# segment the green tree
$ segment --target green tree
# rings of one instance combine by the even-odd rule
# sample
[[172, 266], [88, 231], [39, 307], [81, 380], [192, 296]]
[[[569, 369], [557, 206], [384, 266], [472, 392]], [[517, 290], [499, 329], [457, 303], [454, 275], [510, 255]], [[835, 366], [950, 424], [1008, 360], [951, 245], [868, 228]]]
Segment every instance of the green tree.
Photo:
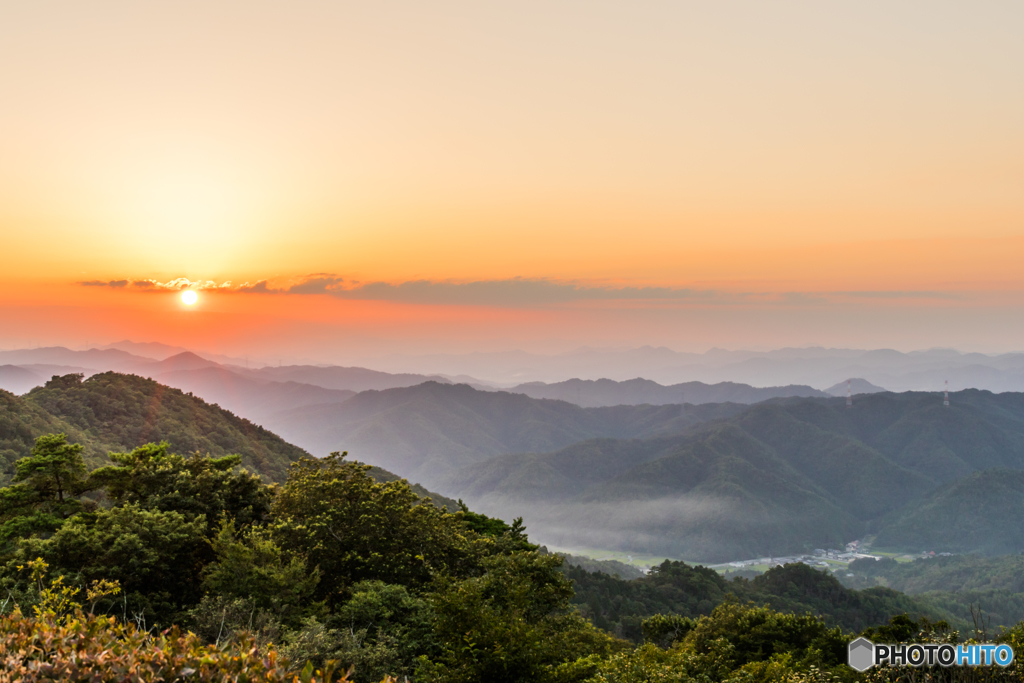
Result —
[[425, 599], [410, 592], [406, 587], [375, 581], [363, 581], [352, 586], [352, 597], [324, 622], [315, 618], [309, 619], [300, 630], [289, 634], [285, 651], [288, 656], [298, 661], [312, 661], [317, 667], [335, 659], [342, 668], [354, 667], [356, 683], [367, 683], [380, 680], [385, 676], [408, 677], [412, 675], [418, 656], [436, 652], [436, 642], [431, 629], [431, 608]]
[[516, 550], [524, 550], [529, 551], [536, 550], [540, 547], [529, 542], [526, 535], [522, 517], [515, 518], [511, 526], [500, 519], [494, 518], [478, 513], [472, 512], [460, 498], [457, 503], [462, 521], [470, 529], [483, 536], [499, 538], [506, 537], [509, 545]]
[[204, 516], [208, 525], [206, 533], [211, 540], [218, 532], [220, 520], [225, 518], [235, 523], [239, 528], [265, 521], [269, 512], [274, 490], [263, 483], [259, 476], [239, 468], [242, 456], [234, 455], [213, 458], [196, 453], [188, 457], [171, 453], [167, 442], [145, 444], [127, 453], [110, 453], [110, 458], [117, 464], [93, 471], [92, 480], [103, 485], [110, 499], [118, 505], [134, 504], [146, 509], [176, 511], [191, 517]]
[[860, 634], [876, 642], [889, 643], [918, 642], [917, 637], [921, 629], [921, 625], [913, 620], [906, 614], [892, 616], [887, 624], [866, 629]]
[[697, 622], [693, 619], [673, 614], [658, 614], [642, 621], [642, 631], [645, 641], [666, 648], [680, 640], [694, 628]]
[[645, 621], [645, 631], [661, 637], [673, 631], [673, 626], [685, 633], [668, 649], [659, 648], [653, 643], [647, 643], [630, 652], [619, 653], [598, 662], [591, 683], [641, 683], [694, 681], [740, 683], [838, 683], [838, 679], [853, 681], [857, 675], [845, 665], [848, 638], [839, 628], [829, 628], [819, 619], [812, 616], [781, 613], [768, 608], [741, 604], [731, 600], [719, 606], [709, 615], [676, 623], [672, 616]]
[[621, 646], [613, 638], [597, 630], [571, 609], [572, 585], [558, 570], [562, 557], [529, 552], [490, 556], [483, 561], [486, 571], [483, 575], [459, 581], [441, 579], [438, 588], [430, 597], [435, 616], [434, 634], [440, 641], [440, 653], [435, 657], [422, 657], [416, 679], [441, 683], [468, 683], [478, 681], [501, 683], [581, 680], [592, 671], [588, 659], [573, 667], [576, 662], [589, 656], [606, 654]]
[[29, 457], [18, 460], [11, 486], [0, 489], [0, 544], [8, 544], [14, 539], [55, 532], [68, 518], [88, 507], [80, 498], [83, 494], [98, 487], [98, 482], [87, 475], [80, 444], [68, 444], [66, 434], [48, 434], [38, 437]]
[[632, 649], [616, 653], [605, 659], [595, 662], [595, 671], [592, 677], [587, 679], [587, 683], [691, 683], [693, 679], [687, 669], [688, 658], [682, 650], [674, 649], [667, 650], [649, 643]]
[[7, 566], [7, 577], [19, 576], [14, 567], [41, 556], [55, 571], [67, 573], [70, 583], [84, 585], [97, 580], [118, 581], [123, 591], [120, 615], [129, 618], [136, 617], [150, 625], [157, 623], [167, 627], [184, 617], [183, 610], [199, 601], [201, 594], [201, 575], [203, 551], [209, 547], [204, 534], [206, 523], [202, 515], [191, 519], [175, 511], [145, 510], [135, 504], [73, 516], [49, 539], [30, 538], [20, 542]]
[[261, 527], [252, 527], [238, 535], [232, 521], [224, 521], [212, 544], [217, 559], [203, 569], [203, 588], [207, 595], [244, 600], [251, 608], [269, 613], [286, 628], [297, 628], [304, 617], [317, 610], [318, 606], [312, 598], [321, 575], [318, 569], [307, 572], [304, 558], [296, 556], [288, 557], [274, 542], [268, 530]]
[[333, 607], [348, 597], [346, 590], [358, 581], [376, 580], [413, 587], [425, 586], [435, 574], [464, 574], [476, 565], [485, 544], [455, 516], [419, 499], [406, 482], [401, 480], [380, 484], [367, 475], [368, 466], [344, 461], [344, 454], [334, 453], [323, 459], [306, 458], [292, 465], [287, 482], [281, 487], [272, 506], [275, 540], [283, 550], [307, 557], [308, 567], [318, 567], [322, 575], [316, 595]]
[[830, 669], [845, 664], [848, 639], [839, 627], [829, 628], [821, 619], [809, 614], [801, 615], [779, 613], [767, 607], [755, 607], [728, 600], [716, 608], [709, 616], [701, 617], [683, 639], [683, 646], [699, 654], [708, 654], [718, 651], [722, 641], [729, 643], [731, 648], [727, 667], [734, 669], [752, 662], [766, 661], [776, 655], [787, 654], [791, 656], [795, 667], [807, 669], [811, 666]]

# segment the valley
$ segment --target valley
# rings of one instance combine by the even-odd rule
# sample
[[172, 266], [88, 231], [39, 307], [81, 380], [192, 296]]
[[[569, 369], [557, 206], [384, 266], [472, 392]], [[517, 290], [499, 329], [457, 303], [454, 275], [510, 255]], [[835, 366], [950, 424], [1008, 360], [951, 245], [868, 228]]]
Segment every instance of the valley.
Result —
[[[640, 625], [662, 613], [701, 619], [735, 598], [757, 601], [785, 614], [811, 610], [827, 623], [860, 630], [903, 612], [968, 628], [973, 608], [1003, 620], [1024, 620], [1024, 589], [1004, 577], [1021, 541], [1016, 526], [1024, 499], [1024, 395], [970, 390], [951, 393], [949, 407], [934, 393], [861, 392], [849, 408], [845, 397], [784, 395], [757, 402], [591, 405], [445, 381], [332, 370], [319, 386], [311, 370], [283, 368], [255, 376], [183, 356], [161, 367], [178, 366], [158, 376], [189, 388], [185, 391], [139, 375], [111, 372], [61, 374], [19, 396], [0, 391], [0, 450], [9, 479], [16, 461], [29, 455], [34, 433], [61, 432], [80, 445], [89, 469], [105, 467], [108, 452], [125, 454], [146, 443], [165, 441], [174, 452], [217, 458], [241, 456], [237, 462], [266, 482], [288, 482], [309, 456], [347, 450], [347, 460], [369, 463], [366, 474], [381, 485], [411, 480], [411, 496], [469, 521], [480, 531], [492, 528], [527, 530], [543, 556], [556, 551], [564, 557], [563, 575], [573, 581], [573, 608], [596, 627], [636, 643], [646, 638]], [[597, 404], [608, 386], [581, 384], [595, 391]], [[870, 546], [852, 541], [869, 536]]]
[[[953, 391], [948, 409], [934, 392], [859, 393], [850, 409], [844, 398], [776, 388], [777, 395], [759, 402], [641, 403], [604, 406], [610, 396], [681, 389], [647, 382], [581, 382], [548, 385], [556, 395], [577, 392], [576, 402], [418, 375], [396, 375], [356, 368], [297, 366], [252, 370], [216, 363], [186, 351], [156, 362], [120, 351], [70, 352], [49, 349], [21, 360], [134, 363], [158, 380], [136, 380], [138, 395], [130, 404], [158, 406], [168, 418], [149, 417], [146, 430], [122, 433], [93, 428], [95, 421], [122, 414], [107, 404], [104, 387], [124, 376], [107, 372], [63, 387], [58, 381], [26, 393], [22, 420], [59, 428], [92, 441], [90, 457], [152, 437], [167, 438], [175, 447], [218, 454], [244, 437], [226, 437], [233, 430], [280, 442], [273, 457], [263, 444], [240, 448], [244, 464], [275, 480], [283, 477], [289, 459], [304, 451], [321, 457], [336, 450], [416, 483], [450, 501], [462, 499], [474, 508], [505, 520], [522, 516], [535, 539], [552, 547], [581, 548], [715, 564], [753, 558], [801, 556], [871, 534], [879, 547], [914, 553], [923, 551], [998, 554], [1024, 549], [1024, 537], [1006, 521], [1024, 514], [1024, 395], [973, 390]], [[191, 438], [183, 421], [201, 420], [212, 411], [223, 410], [232, 426], [219, 441]], [[703, 385], [701, 391], [737, 398], [750, 397], [753, 387]], [[185, 408], [176, 392], [166, 393], [164, 381], [204, 400], [204, 409]], [[86, 386], [85, 407], [65, 407]], [[982, 498], [982, 507], [964, 502]], [[31, 406], [44, 411], [30, 418]]]

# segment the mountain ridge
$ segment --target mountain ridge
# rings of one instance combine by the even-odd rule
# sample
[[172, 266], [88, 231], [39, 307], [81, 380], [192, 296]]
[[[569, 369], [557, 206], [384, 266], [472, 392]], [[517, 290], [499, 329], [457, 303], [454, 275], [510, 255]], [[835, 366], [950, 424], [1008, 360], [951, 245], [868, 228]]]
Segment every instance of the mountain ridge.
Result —
[[732, 382], [722, 382], [711, 384], [695, 381], [666, 385], [638, 377], [630, 380], [618, 381], [605, 378], [594, 380], [572, 379], [556, 383], [533, 382], [518, 385], [505, 390], [514, 393], [520, 393], [536, 398], [563, 400], [585, 407], [602, 407], [618, 405], [638, 405], [642, 404], [659, 405], [671, 404], [734, 403], [750, 404], [773, 398], [800, 396], [813, 396], [824, 397], [829, 395], [805, 385], [791, 385], [775, 387], [754, 387], [748, 384]]
[[[995, 394], [973, 390], [951, 394], [951, 408], [943, 407], [941, 396], [925, 393], [864, 395], [848, 410], [844, 398], [775, 399], [742, 409], [737, 414], [697, 423], [675, 435], [662, 438], [593, 440], [544, 454], [511, 454], [488, 459], [461, 469], [438, 486], [488, 514], [500, 515], [522, 508], [539, 541], [562, 547], [600, 547], [708, 561], [719, 561], [810, 550], [815, 547], [836, 547], [890, 523], [893, 515], [927, 503], [930, 492], [977, 472], [1001, 468], [1024, 472], [1024, 394]], [[609, 471], [607, 462], [618, 462], [625, 471]], [[586, 477], [573, 477], [572, 470], [588, 472]], [[575, 458], [570, 471], [562, 462]]]
[[522, 394], [478, 390], [469, 386], [428, 382], [411, 387], [362, 392], [342, 403], [298, 408], [278, 415], [268, 422], [273, 431], [317, 454], [346, 449], [357, 458], [416, 479], [431, 487], [437, 484], [444, 473], [490, 457], [511, 452], [546, 451], [597, 436], [629, 437], [678, 431], [710, 417], [738, 412], [743, 406], [732, 404], [707, 404], [703, 406], [623, 406], [583, 408], [564, 401], [531, 398]]
[[[0, 389], [0, 485], [10, 480], [17, 460], [29, 455], [37, 437], [49, 433], [66, 433], [70, 442], [84, 446], [83, 456], [89, 469], [110, 464], [106, 453], [129, 451], [148, 442], [169, 441], [172, 450], [185, 454], [197, 451], [217, 457], [236, 453], [242, 456], [242, 465], [272, 481], [283, 481], [288, 466], [308, 453], [267, 430], [233, 414], [221, 406], [147, 378], [109, 372], [96, 374], [86, 380], [78, 374], [55, 377], [22, 397]], [[413, 491], [452, 511], [458, 509], [456, 501], [428, 490], [418, 483], [410, 483]], [[370, 475], [379, 482], [392, 481], [403, 477], [371, 465]]]

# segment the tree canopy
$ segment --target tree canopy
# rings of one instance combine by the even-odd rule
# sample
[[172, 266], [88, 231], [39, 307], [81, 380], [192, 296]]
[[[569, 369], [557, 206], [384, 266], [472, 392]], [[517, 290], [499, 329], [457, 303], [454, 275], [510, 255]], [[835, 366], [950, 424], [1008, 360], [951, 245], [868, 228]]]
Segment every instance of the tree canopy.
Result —
[[[378, 482], [367, 467], [336, 453], [324, 459], [299, 458], [282, 484], [268, 484], [242, 467], [239, 455], [181, 455], [163, 441], [109, 454], [110, 464], [88, 471], [80, 446], [61, 433], [39, 436], [30, 455], [18, 461], [12, 484], [0, 490], [0, 592], [0, 658], [11, 655], [22, 669], [40, 655], [2, 649], [30, 631], [66, 638], [69, 625], [97, 641], [123, 643], [137, 648], [139, 661], [179, 662], [178, 676], [204, 656], [210, 671], [228, 671], [244, 658], [261, 657], [268, 681], [288, 670], [309, 681], [314, 670], [352, 670], [350, 681], [378, 681], [389, 675], [440, 683], [491, 681], [499, 683], [692, 680], [704, 683], [790, 681], [824, 683], [823, 675], [851, 679], [844, 657], [851, 624], [865, 624], [890, 637], [934, 627], [929, 615], [900, 613], [920, 606], [889, 589], [849, 590], [832, 578], [800, 564], [777, 568], [754, 580], [728, 580], [708, 568], [667, 561], [633, 582], [563, 565], [562, 558], [530, 543], [520, 518], [509, 524], [457, 505], [454, 513], [420, 497], [404, 480]], [[86, 647], [91, 672], [101, 665]], [[124, 665], [124, 655], [111, 656], [110, 667]]]

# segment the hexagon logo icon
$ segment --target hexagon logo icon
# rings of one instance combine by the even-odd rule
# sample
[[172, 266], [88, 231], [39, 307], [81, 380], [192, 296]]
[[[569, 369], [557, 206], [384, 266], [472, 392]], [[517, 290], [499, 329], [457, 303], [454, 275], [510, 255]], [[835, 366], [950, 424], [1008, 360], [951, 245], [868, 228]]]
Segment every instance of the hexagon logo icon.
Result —
[[874, 643], [863, 637], [859, 637], [849, 643], [848, 650], [848, 665], [859, 672], [863, 672], [872, 667], [874, 663]]

